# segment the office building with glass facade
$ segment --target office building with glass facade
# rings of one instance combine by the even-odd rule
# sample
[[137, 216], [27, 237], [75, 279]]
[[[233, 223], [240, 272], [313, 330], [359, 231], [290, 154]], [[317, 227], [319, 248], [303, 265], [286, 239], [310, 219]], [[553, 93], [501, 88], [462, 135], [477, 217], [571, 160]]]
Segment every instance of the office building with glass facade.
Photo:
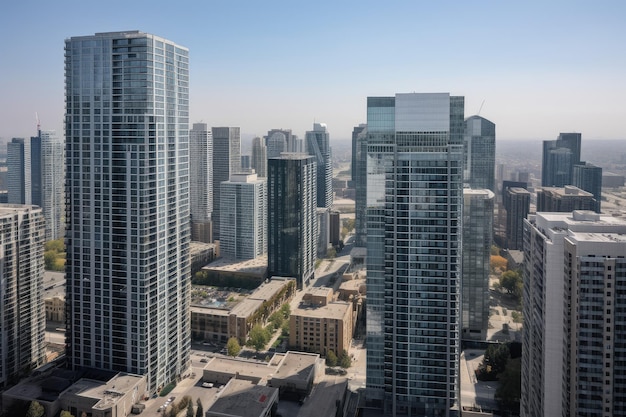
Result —
[[150, 392], [154, 392], [180, 377], [190, 366], [190, 280], [189, 125], [189, 55], [187, 49], [157, 36], [136, 31], [102, 33], [65, 39], [66, 161], [67, 283], [66, 346], [67, 360], [72, 369], [92, 368], [146, 375]]
[[471, 189], [488, 189], [495, 193], [495, 124], [488, 120], [479, 116], [471, 116], [465, 120], [464, 143], [464, 181]]
[[366, 396], [370, 406], [381, 407], [387, 416], [451, 416], [457, 403], [459, 392], [460, 289], [463, 189], [463, 156], [464, 98], [442, 93], [427, 94], [411, 93], [385, 97], [369, 97], [367, 101], [367, 338], [368, 342]]
[[212, 133], [207, 127], [207, 123], [194, 123], [189, 133], [189, 162], [190, 172], [194, 173], [190, 177], [190, 202], [191, 224], [191, 237], [193, 241], [198, 241], [208, 243], [212, 243], [212, 230], [211, 217], [213, 209], [213, 144]]
[[221, 228], [220, 223], [221, 207], [220, 196], [221, 188], [220, 186], [221, 182], [229, 180], [231, 175], [241, 172], [241, 150], [240, 127], [212, 127], [213, 145], [213, 209], [212, 214], [213, 238], [219, 241]]
[[305, 139], [308, 153], [315, 157], [317, 168], [317, 207], [326, 208], [331, 209], [333, 202], [332, 175], [332, 164], [330, 142], [330, 136], [325, 123], [314, 123], [314, 130], [306, 132]]
[[566, 185], [572, 185], [573, 166], [581, 162], [581, 133], [560, 133], [557, 139], [543, 142], [542, 169], [542, 181], [541, 185], [545, 187], [562, 187]]

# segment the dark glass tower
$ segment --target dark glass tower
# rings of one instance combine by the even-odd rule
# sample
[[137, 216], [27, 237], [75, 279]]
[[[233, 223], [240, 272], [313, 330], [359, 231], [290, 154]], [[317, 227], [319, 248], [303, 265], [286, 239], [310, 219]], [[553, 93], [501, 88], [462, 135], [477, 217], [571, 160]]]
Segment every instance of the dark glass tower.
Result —
[[316, 258], [317, 223], [316, 218], [316, 167], [315, 158], [306, 154], [284, 153], [280, 157], [268, 159], [268, 190], [268, 276], [281, 276], [296, 278], [298, 290], [307, 287], [314, 275], [314, 266]]
[[572, 179], [574, 165], [580, 163], [581, 153], [581, 133], [560, 133], [556, 140], [543, 142], [542, 177], [542, 186], [549, 187], [560, 187], [573, 184]]
[[330, 142], [329, 134], [326, 125], [322, 123], [314, 123], [314, 130], [306, 132], [305, 138], [308, 153], [316, 158], [317, 170], [317, 207], [324, 208], [331, 208], [333, 203], [332, 174], [332, 166]]
[[355, 235], [354, 246], [359, 247], [365, 247], [367, 240], [366, 199], [367, 201], [367, 124], [362, 124], [353, 128], [352, 139], [352, 147], [353, 151], [352, 160], [352, 182], [355, 189]]
[[597, 214], [601, 212], [602, 179], [602, 168], [586, 162], [582, 162], [573, 166], [573, 185], [585, 191], [592, 193], [595, 199], [594, 210]]

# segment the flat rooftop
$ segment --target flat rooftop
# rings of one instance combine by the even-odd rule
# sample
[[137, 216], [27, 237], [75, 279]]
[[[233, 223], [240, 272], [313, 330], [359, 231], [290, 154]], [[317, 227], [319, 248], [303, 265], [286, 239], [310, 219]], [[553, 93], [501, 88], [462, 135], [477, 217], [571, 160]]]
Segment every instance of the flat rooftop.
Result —
[[333, 293], [333, 289], [329, 287], [311, 287], [305, 290], [305, 295], [309, 294], [315, 297], [328, 297], [329, 293], [330, 293], [331, 297]]
[[278, 389], [266, 386], [255, 385], [248, 381], [232, 379], [224, 388], [215, 402], [208, 410], [206, 414], [217, 413], [221, 413], [218, 415], [248, 417], [255, 417], [262, 416], [268, 408], [272, 406], [273, 400], [277, 395]]
[[267, 254], [265, 254], [254, 259], [241, 261], [227, 258], [220, 258], [203, 267], [203, 270], [225, 271], [246, 273], [256, 275], [262, 275], [266, 273], [268, 262]]
[[117, 375], [109, 381], [105, 382], [84, 378], [79, 380], [66, 391], [66, 393], [93, 399], [99, 401], [92, 407], [95, 409], [104, 409], [109, 408], [141, 382], [143, 376], [122, 373]]
[[253, 362], [246, 360], [222, 357], [215, 357], [205, 364], [204, 369], [211, 372], [234, 375], [238, 374], [245, 377], [257, 378], [261, 380], [266, 379], [271, 374], [275, 372], [275, 368], [264, 362]]
[[320, 306], [311, 306], [304, 304], [302, 304], [291, 312], [291, 315], [304, 316], [314, 318], [320, 318], [341, 319], [345, 316], [347, 311], [352, 309], [352, 303], [338, 301], [337, 302], [333, 302]]
[[313, 370], [317, 360], [321, 357], [317, 354], [289, 351], [284, 356], [273, 376], [278, 379], [285, 379], [300, 380], [304, 382], [308, 381], [310, 375]]
[[347, 378], [333, 376], [325, 378], [317, 384], [300, 409], [298, 417], [334, 416], [337, 411], [337, 407], [336, 400], [343, 401], [345, 393], [348, 388], [348, 382]]

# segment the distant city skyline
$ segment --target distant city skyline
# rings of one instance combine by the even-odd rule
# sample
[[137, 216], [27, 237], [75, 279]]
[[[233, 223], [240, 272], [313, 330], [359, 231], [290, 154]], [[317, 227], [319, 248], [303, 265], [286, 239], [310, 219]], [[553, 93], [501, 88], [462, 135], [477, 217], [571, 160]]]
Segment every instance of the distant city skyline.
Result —
[[63, 44], [71, 36], [125, 30], [157, 33], [190, 49], [190, 123], [203, 122], [210, 126], [240, 126], [243, 141], [274, 128], [290, 129], [301, 138], [314, 122], [324, 122], [332, 134], [331, 142], [350, 139], [353, 126], [366, 121], [365, 97], [386, 95], [390, 91], [448, 92], [466, 97], [466, 118], [477, 113], [498, 125], [497, 141], [521, 139], [553, 139], [561, 132], [583, 132], [585, 140], [626, 138], [621, 122], [626, 116], [620, 99], [626, 92], [626, 55], [616, 53], [626, 40], [626, 28], [622, 23], [626, 4], [614, 1], [600, 3], [550, 2], [456, 4], [453, 14], [445, 4], [402, 1], [382, 5], [368, 2], [331, 2], [299, 3], [280, 2], [209, 3], [182, 2], [174, 6], [159, 0], [149, 4], [124, 2], [86, 3], [68, 0], [57, 2], [8, 2], [0, 18], [0, 34], [9, 41], [0, 45], [2, 60], [0, 83], [0, 136], [5, 142], [14, 137], [29, 137], [36, 134], [35, 112], [39, 113], [42, 129], [63, 133], [64, 101]]

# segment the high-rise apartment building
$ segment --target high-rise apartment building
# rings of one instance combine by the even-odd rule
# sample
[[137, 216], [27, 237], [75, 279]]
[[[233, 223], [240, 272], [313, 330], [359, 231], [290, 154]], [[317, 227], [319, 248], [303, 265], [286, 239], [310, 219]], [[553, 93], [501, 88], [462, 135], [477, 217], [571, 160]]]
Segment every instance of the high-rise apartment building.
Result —
[[63, 138], [56, 135], [55, 131], [40, 131], [39, 135], [41, 139], [41, 157], [40, 161], [41, 179], [41, 204], [45, 221], [45, 240], [47, 241], [59, 239], [65, 236], [65, 182], [65, 144]]
[[365, 247], [367, 239], [367, 180], [367, 124], [361, 124], [354, 128], [352, 135], [352, 146], [353, 150], [352, 161], [352, 179], [355, 190], [355, 228], [354, 247]]
[[314, 266], [316, 258], [317, 225], [316, 210], [316, 166], [314, 157], [305, 154], [289, 153], [284, 153], [280, 157], [268, 159], [268, 276], [277, 276], [292, 277], [296, 279], [298, 290], [307, 287], [314, 276]]
[[44, 263], [43, 247], [44, 243], [44, 220], [41, 209], [34, 206], [0, 205], [0, 250], [2, 257], [0, 264], [0, 277], [2, 284], [0, 295], [0, 359], [0, 386], [5, 386], [24, 371], [44, 364], [46, 359], [45, 344], [45, 308], [43, 300], [43, 285]]
[[267, 197], [266, 182], [264, 178], [259, 179], [256, 174], [232, 174], [230, 181], [221, 182], [221, 232], [220, 251], [223, 256], [241, 260], [252, 259], [267, 253]]
[[593, 210], [595, 207], [595, 202], [593, 194], [582, 190], [574, 186], [571, 185], [560, 188], [556, 187], [544, 187], [537, 190], [537, 197], [536, 212], [571, 212], [575, 210]]
[[593, 194], [595, 202], [593, 210], [597, 213], [601, 213], [602, 179], [602, 168], [584, 161], [577, 164], [575, 164], [573, 168], [573, 179], [572, 184], [577, 187]]
[[464, 182], [469, 185], [471, 189], [488, 189], [495, 193], [495, 124], [485, 118], [478, 116], [471, 116], [465, 120], [464, 143]]
[[252, 150], [251, 165], [259, 177], [263, 178], [267, 177], [267, 148], [264, 142], [264, 140], [259, 137], [255, 137], [252, 141]]
[[147, 375], [148, 391], [154, 392], [180, 377], [189, 368], [190, 348], [190, 243], [188, 106], [189, 100], [189, 61], [187, 49], [155, 35], [135, 31], [102, 33], [65, 39], [66, 132], [67, 256], [67, 315], [66, 352], [71, 368], [93, 368]]
[[368, 301], [367, 306], [367, 397], [370, 405], [382, 407], [386, 415], [450, 416], [458, 398], [459, 380], [461, 245], [463, 194], [463, 156], [464, 98], [452, 96], [446, 93], [422, 94], [411, 93], [385, 97], [369, 97], [367, 101], [367, 272]]
[[192, 174], [189, 179], [190, 187], [191, 238], [194, 241], [209, 243], [213, 241], [212, 225], [213, 199], [213, 142], [212, 133], [207, 127], [207, 123], [194, 123], [189, 133], [189, 167]]
[[518, 250], [522, 250], [523, 244], [523, 223], [530, 211], [530, 192], [523, 188], [519, 187], [505, 187], [503, 190], [503, 206], [506, 211], [505, 244], [507, 249]]
[[305, 135], [306, 144], [308, 153], [315, 157], [317, 166], [317, 207], [321, 207], [331, 209], [333, 202], [332, 175], [332, 166], [330, 140], [330, 136], [325, 123], [314, 123], [314, 127], [312, 131], [307, 131]]
[[31, 140], [22, 138], [13, 138], [7, 145], [7, 181], [8, 203], [13, 204], [33, 204], [32, 197], [32, 182], [31, 159]]
[[489, 291], [490, 253], [493, 230], [493, 218], [495, 194], [489, 190], [484, 189], [478, 190], [464, 189], [463, 224], [463, 230], [462, 277], [461, 281], [462, 295], [462, 308], [461, 312], [462, 324], [462, 339], [487, 340], [490, 300]]
[[229, 180], [231, 175], [241, 172], [241, 152], [240, 131], [240, 127], [212, 127], [213, 145], [213, 206], [212, 219], [214, 239], [220, 240], [220, 217], [221, 213], [220, 186], [221, 182]]
[[590, 211], [577, 211], [570, 213], [539, 213], [529, 216], [524, 225], [524, 286], [523, 299], [524, 329], [523, 336], [521, 416], [593, 416], [604, 417], [626, 415], [626, 299], [622, 296], [626, 283], [626, 222], [622, 219], [597, 214]]
[[572, 184], [573, 167], [581, 161], [581, 133], [560, 133], [558, 139], [543, 142], [542, 171], [542, 181], [541, 185], [545, 187], [561, 187]]

